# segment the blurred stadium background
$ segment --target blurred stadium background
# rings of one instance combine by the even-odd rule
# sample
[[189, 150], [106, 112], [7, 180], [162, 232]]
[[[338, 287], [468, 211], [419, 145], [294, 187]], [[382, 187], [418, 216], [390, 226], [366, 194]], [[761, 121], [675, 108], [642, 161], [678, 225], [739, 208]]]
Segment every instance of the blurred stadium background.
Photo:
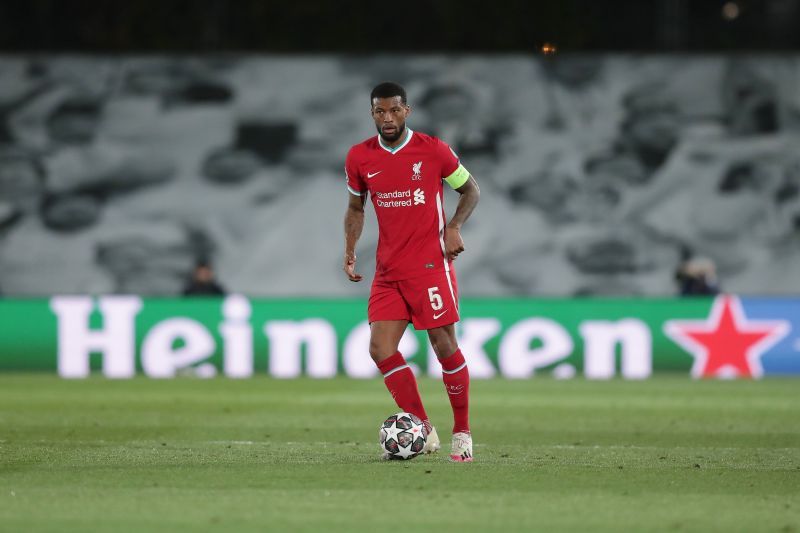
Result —
[[[315, 1], [281, 9], [259, 2], [188, 2], [179, 16], [159, 3], [134, 3], [122, 9], [100, 2], [32, 2], [4, 5], [3, 55], [0, 126], [0, 290], [7, 297], [45, 296], [58, 293], [180, 295], [198, 259], [210, 260], [225, 289], [257, 297], [364, 297], [369, 285], [346, 283], [340, 272], [343, 153], [353, 144], [373, 133], [365, 96], [377, 80], [392, 78], [407, 86], [415, 109], [411, 126], [441, 136], [453, 145], [482, 185], [481, 214], [464, 230], [471, 249], [457, 265], [463, 296], [671, 296], [680, 290], [674, 273], [686, 259], [727, 291], [751, 295], [786, 295], [800, 292], [800, 160], [798, 153], [800, 55], [775, 51], [798, 43], [796, 33], [782, 29], [798, 18], [796, 2], [623, 2], [608, 10], [599, 2], [515, 5], [527, 24], [507, 20], [508, 7], [468, 9], [466, 3], [418, 2], [402, 32], [373, 26], [369, 8]], [[359, 254], [364, 272], [374, 268], [375, 224], [368, 223]], [[355, 13], [347, 28], [325, 23], [343, 10]], [[502, 32], [481, 30], [487, 19], [502, 17]]]
[[[0, 531], [354, 531], [410, 525], [421, 530], [496, 531], [800, 531], [800, 405], [796, 380], [800, 369], [800, 0], [424, 1], [393, 3], [237, 0], [28, 0], [0, 2]], [[367, 111], [369, 89], [388, 78], [406, 86], [414, 111], [408, 125], [449, 141], [481, 185], [481, 203], [463, 230], [467, 250], [457, 261], [462, 320], [457, 329], [472, 374], [472, 412], [477, 461], [465, 470], [432, 456], [397, 465], [377, 461], [376, 424], [395, 408], [368, 355], [366, 304], [377, 236], [371, 208], [357, 254], [366, 283], [351, 284], [341, 271], [343, 215], [347, 200], [342, 164], [348, 147], [375, 133]], [[423, 332], [408, 331], [400, 347], [417, 373], [428, 411], [444, 433], [451, 413], [438, 379], [440, 370]], [[691, 378], [764, 378], [761, 382]], [[457, 196], [450, 190], [445, 201], [451, 213]]]

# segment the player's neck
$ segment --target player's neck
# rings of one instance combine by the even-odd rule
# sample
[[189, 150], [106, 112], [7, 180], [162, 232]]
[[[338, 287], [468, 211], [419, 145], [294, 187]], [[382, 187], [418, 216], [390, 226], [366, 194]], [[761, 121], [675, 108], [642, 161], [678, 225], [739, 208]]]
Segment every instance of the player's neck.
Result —
[[408, 127], [404, 127], [403, 133], [397, 140], [390, 142], [386, 140], [383, 136], [379, 134], [379, 140], [384, 147], [392, 149], [396, 148], [403, 144], [407, 139], [410, 134]]

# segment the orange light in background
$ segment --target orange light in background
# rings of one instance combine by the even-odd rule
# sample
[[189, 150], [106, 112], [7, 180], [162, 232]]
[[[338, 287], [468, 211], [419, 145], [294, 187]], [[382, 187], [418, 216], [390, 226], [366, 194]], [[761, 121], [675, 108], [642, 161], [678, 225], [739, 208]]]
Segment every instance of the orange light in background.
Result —
[[544, 43], [541, 47], [541, 53], [545, 55], [551, 55], [556, 53], [557, 49], [555, 45], [551, 43]]
[[727, 20], [731, 21], [737, 18], [740, 13], [740, 9], [739, 5], [735, 2], [730, 1], [724, 4], [722, 8], [722, 17]]

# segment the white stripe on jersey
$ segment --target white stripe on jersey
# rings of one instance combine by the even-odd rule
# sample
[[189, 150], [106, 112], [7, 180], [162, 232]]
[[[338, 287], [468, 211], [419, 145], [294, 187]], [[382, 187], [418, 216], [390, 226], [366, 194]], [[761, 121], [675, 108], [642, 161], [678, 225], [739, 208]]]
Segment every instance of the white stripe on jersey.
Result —
[[459, 302], [455, 295], [451, 279], [450, 272], [449, 270], [445, 272], [445, 273], [450, 291], [457, 310], [460, 315], [460, 309]]
[[449, 272], [449, 264], [447, 260], [446, 254], [446, 250], [444, 240], [444, 219], [443, 206], [441, 198], [440, 192], [437, 191], [436, 198], [437, 211], [438, 219], [438, 225], [440, 246], [443, 254], [443, 259], [446, 272]]
[[450, 268], [448, 260], [447, 262], [446, 250], [444, 240], [444, 215], [443, 206], [440, 194], [441, 193], [437, 191], [436, 197], [437, 209], [439, 220], [439, 237], [441, 249], [442, 249], [445, 272], [452, 298], [458, 310], [459, 304], [454, 291], [450, 275]]

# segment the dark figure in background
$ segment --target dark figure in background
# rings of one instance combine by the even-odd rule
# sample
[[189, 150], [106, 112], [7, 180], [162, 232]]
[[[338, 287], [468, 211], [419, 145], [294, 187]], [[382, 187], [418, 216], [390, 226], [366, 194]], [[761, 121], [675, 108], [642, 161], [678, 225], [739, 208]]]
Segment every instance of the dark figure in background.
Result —
[[716, 268], [713, 261], [709, 258], [693, 256], [692, 251], [685, 247], [682, 251], [682, 261], [678, 266], [675, 273], [675, 278], [678, 284], [679, 295], [684, 296], [702, 296], [715, 295], [720, 291], [716, 277]]
[[183, 290], [184, 296], [221, 296], [225, 295], [226, 291], [215, 279], [215, 275], [211, 266], [207, 261], [199, 261], [195, 267], [191, 278]]

